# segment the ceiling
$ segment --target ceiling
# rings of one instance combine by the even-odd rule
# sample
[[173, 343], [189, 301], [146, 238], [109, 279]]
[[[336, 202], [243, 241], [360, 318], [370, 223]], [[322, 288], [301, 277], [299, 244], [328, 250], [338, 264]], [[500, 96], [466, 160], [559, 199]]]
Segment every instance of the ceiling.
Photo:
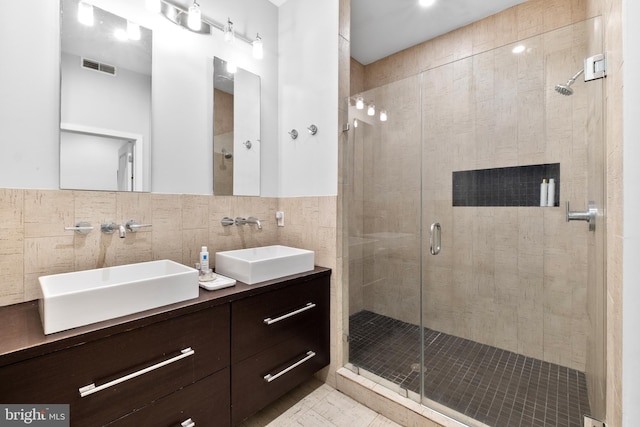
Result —
[[364, 65], [371, 63], [402, 50], [469, 24], [525, 1], [521, 0], [437, 0], [433, 6], [425, 8], [419, 5], [417, 0], [351, 0], [351, 56]]
[[[371, 63], [397, 52], [471, 23], [523, 2], [527, 0], [437, 0], [433, 6], [426, 8], [421, 7], [416, 0], [351, 0], [351, 56], [364, 65]], [[278, 7], [287, 0], [269, 0]]]

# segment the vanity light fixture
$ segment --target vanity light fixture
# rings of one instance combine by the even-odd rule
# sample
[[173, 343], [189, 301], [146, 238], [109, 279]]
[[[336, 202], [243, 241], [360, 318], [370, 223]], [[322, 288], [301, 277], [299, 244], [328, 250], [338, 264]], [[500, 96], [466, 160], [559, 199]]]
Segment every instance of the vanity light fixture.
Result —
[[380, 110], [379, 119], [382, 122], [386, 122], [388, 118], [386, 109], [385, 111], [384, 109]]
[[94, 26], [94, 14], [93, 5], [83, 0], [80, 0], [78, 4], [78, 13], [77, 18], [79, 22], [85, 25], [90, 26]]
[[257, 34], [256, 38], [252, 43], [252, 55], [254, 59], [263, 59], [264, 55], [264, 51], [263, 44], [262, 40], [259, 34]]
[[228, 18], [226, 26], [224, 28], [224, 40], [226, 43], [233, 44], [235, 41], [235, 36], [233, 26], [233, 22]]
[[202, 24], [201, 16], [202, 18], [200, 7], [198, 3], [194, 0], [193, 4], [189, 7], [188, 14], [187, 24], [190, 29], [194, 31], [200, 31]]
[[374, 116], [375, 114], [375, 105], [373, 104], [369, 104], [367, 111], [367, 115], [370, 116]]
[[161, 0], [146, 0], [145, 3], [146, 9], [150, 12], [154, 14], [160, 13], [162, 8], [162, 4]]
[[364, 109], [364, 99], [361, 97], [357, 97], [356, 102], [356, 109], [360, 110]]
[[146, 0], [146, 6], [149, 11], [154, 11], [157, 4], [160, 4], [160, 12], [168, 19], [175, 24], [196, 33], [203, 34], [211, 34], [211, 29], [214, 28], [224, 33], [224, 41], [233, 45], [237, 38], [253, 47], [253, 57], [256, 59], [262, 59], [264, 54], [262, 42], [262, 39], [258, 33], [255, 39], [251, 39], [241, 34], [236, 34], [233, 27], [233, 23], [228, 17], [227, 24], [218, 23], [202, 16], [200, 5], [194, 0], [192, 6], [186, 10], [181, 6], [174, 4], [173, 0]]

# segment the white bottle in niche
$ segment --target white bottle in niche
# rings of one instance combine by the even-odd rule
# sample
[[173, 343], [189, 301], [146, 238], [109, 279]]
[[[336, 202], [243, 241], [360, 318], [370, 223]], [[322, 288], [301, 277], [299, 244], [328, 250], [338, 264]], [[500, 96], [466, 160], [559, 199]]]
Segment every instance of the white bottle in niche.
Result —
[[553, 179], [549, 179], [547, 194], [547, 206], [555, 206], [555, 180]]
[[209, 269], [209, 255], [208, 250], [206, 246], [202, 246], [200, 254], [200, 270], [204, 272], [208, 271]]
[[544, 178], [540, 186], [540, 206], [547, 206], [547, 202], [548, 198], [547, 199], [548, 191], [548, 187], [547, 180], [545, 179]]

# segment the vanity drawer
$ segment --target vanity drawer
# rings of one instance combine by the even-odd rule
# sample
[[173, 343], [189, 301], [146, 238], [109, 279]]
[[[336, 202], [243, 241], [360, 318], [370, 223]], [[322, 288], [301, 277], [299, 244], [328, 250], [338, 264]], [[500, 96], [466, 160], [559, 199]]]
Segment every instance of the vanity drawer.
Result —
[[304, 340], [297, 338], [284, 341], [271, 348], [232, 366], [232, 390], [231, 394], [232, 410], [232, 420], [235, 425], [260, 410], [304, 381], [329, 363], [328, 347], [324, 347], [317, 338], [318, 334], [310, 333], [308, 338]]
[[229, 367], [203, 379], [147, 406], [142, 409], [124, 417], [109, 425], [111, 427], [138, 427], [143, 426], [166, 427], [176, 427], [191, 425], [186, 421], [191, 419], [193, 427], [216, 426], [230, 426], [230, 380]]
[[[0, 401], [7, 403], [70, 403], [71, 424], [80, 426], [101, 425], [122, 416], [228, 366], [229, 362], [229, 307], [224, 305], [125, 332], [8, 366], [0, 369]], [[94, 383], [98, 390], [84, 397], [80, 396], [80, 389]]]
[[290, 338], [297, 336], [304, 336], [315, 330], [319, 329], [329, 319], [329, 276], [324, 276], [309, 281], [272, 291], [232, 303], [232, 342], [231, 353], [232, 363], [237, 362]]

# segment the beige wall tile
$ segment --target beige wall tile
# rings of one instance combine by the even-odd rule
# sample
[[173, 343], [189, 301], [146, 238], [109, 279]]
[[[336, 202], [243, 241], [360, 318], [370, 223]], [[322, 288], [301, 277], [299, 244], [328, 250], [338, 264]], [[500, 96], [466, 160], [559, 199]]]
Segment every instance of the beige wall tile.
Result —
[[209, 196], [191, 195], [182, 195], [182, 229], [197, 229], [208, 228], [209, 224]]
[[74, 226], [74, 200], [72, 191], [38, 190], [24, 190], [24, 211], [25, 237], [29, 238], [34, 237], [46, 237], [70, 235], [71, 232], [64, 231], [64, 227]]

